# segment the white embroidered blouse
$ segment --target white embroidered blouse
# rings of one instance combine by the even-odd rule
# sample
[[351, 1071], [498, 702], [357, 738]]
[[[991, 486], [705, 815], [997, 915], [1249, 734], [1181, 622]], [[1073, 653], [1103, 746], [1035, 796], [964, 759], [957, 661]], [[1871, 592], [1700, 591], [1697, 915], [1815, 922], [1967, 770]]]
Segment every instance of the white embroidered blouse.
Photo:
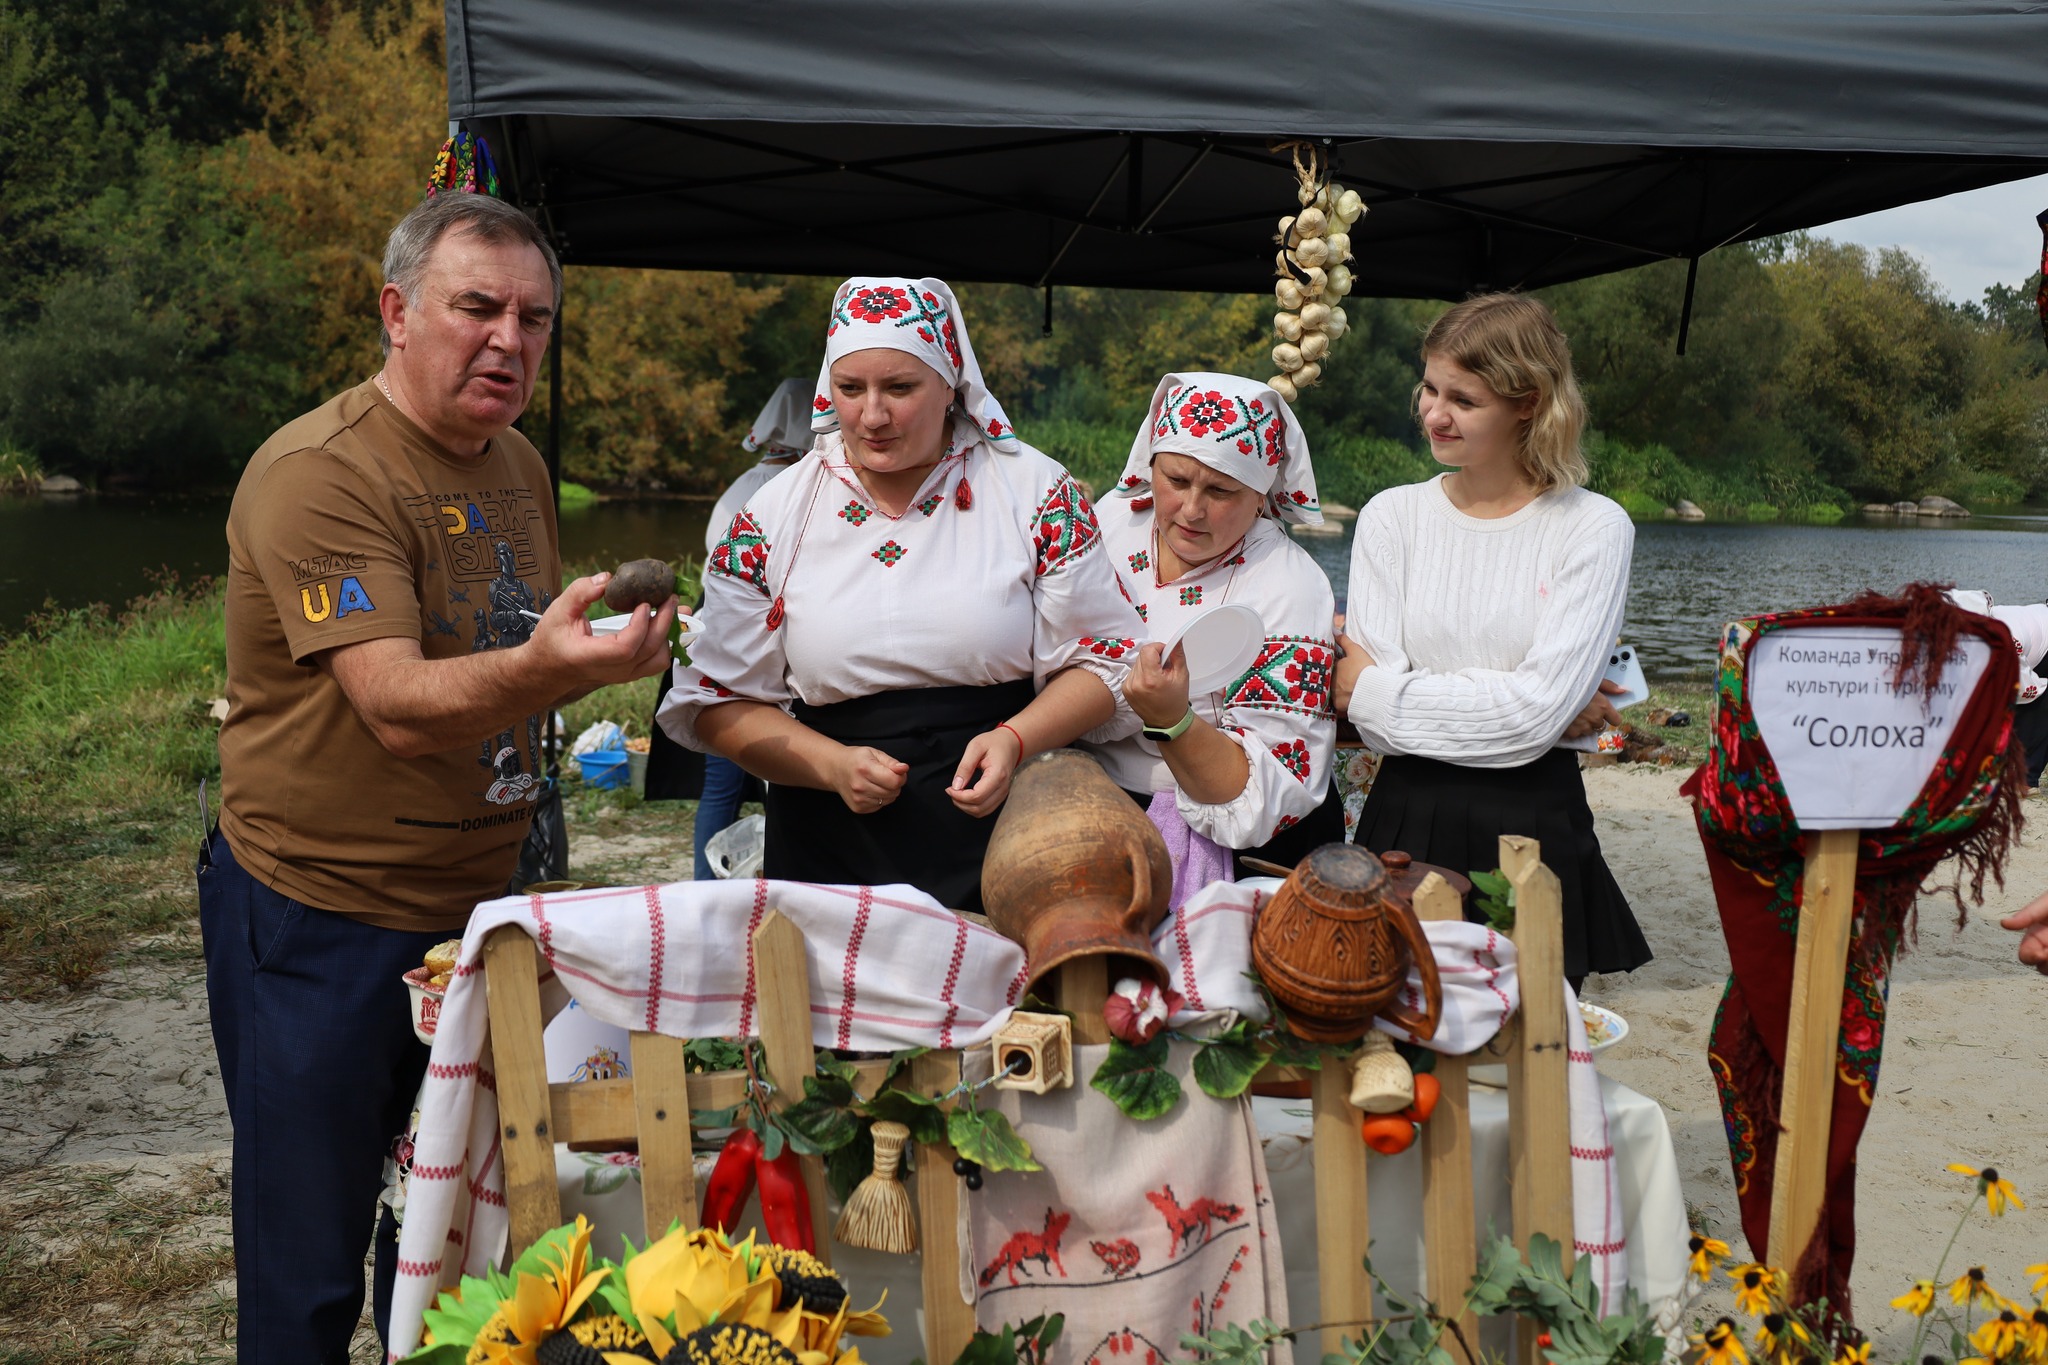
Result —
[[1127, 662], [1099, 645], [1104, 637], [1127, 640], [1140, 623], [1110, 569], [1093, 508], [1083, 489], [1057, 461], [1026, 445], [1013, 454], [991, 452], [971, 425], [956, 423], [951, 446], [900, 518], [883, 513], [861, 485], [836, 432], [760, 490], [733, 518], [704, 572], [703, 638], [677, 666], [657, 719], [677, 742], [701, 750], [694, 727], [703, 708], [736, 699], [826, 705], [896, 689], [990, 685], [1028, 678], [1041, 688], [1054, 673], [1077, 666], [1099, 676], [1117, 698], [1117, 712], [1091, 739], [1134, 733], [1140, 723], [1120, 694]]
[[[1316, 809], [1327, 793], [1335, 741], [1335, 721], [1329, 692], [1334, 660], [1333, 593], [1325, 573], [1276, 521], [1261, 516], [1237, 548], [1170, 582], [1158, 581], [1151, 497], [1106, 499], [1101, 512], [1103, 535], [1117, 575], [1146, 621], [1146, 639], [1168, 640], [1189, 616], [1217, 604], [1234, 601], [1257, 609], [1265, 625], [1266, 639], [1252, 668], [1220, 691], [1190, 699], [1198, 716], [1230, 735], [1245, 751], [1249, 769], [1245, 788], [1230, 801], [1208, 806], [1179, 793], [1176, 805], [1191, 829], [1226, 847], [1241, 849], [1263, 844]], [[1133, 792], [1174, 790], [1175, 782], [1155, 743], [1135, 735], [1092, 747], [1113, 779]]]

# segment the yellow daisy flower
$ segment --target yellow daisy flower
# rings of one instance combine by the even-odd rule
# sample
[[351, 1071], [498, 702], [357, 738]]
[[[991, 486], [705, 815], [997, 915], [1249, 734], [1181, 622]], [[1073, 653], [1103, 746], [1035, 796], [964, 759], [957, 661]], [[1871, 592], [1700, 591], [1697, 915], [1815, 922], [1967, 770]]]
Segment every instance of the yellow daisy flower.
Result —
[[2026, 1207], [2011, 1183], [2001, 1177], [1994, 1167], [1975, 1168], [1959, 1163], [1949, 1163], [1947, 1170], [1976, 1177], [1980, 1194], [1985, 1197], [1989, 1213], [1995, 1217], [2002, 1216], [2007, 1204], [2022, 1210]]
[[1697, 1348], [1696, 1365], [1749, 1365], [1749, 1358], [1736, 1327], [1731, 1319], [1724, 1317], [1694, 1341]]
[[2024, 1326], [2023, 1319], [2008, 1307], [1980, 1325], [1972, 1335], [1971, 1344], [1988, 1358], [1996, 1360], [2012, 1355], [2022, 1345]]
[[1910, 1312], [1917, 1317], [1924, 1316], [1932, 1306], [1936, 1292], [1934, 1283], [1930, 1280], [1917, 1280], [1910, 1290], [1890, 1301], [1892, 1307]]
[[1834, 1365], [1870, 1365], [1871, 1344], [1866, 1340], [1856, 1345], [1844, 1343], [1840, 1346], [1834, 1360]]
[[1688, 1244], [1690, 1253], [1689, 1275], [1703, 1284], [1711, 1280], [1713, 1272], [1718, 1265], [1729, 1258], [1731, 1254], [1728, 1244], [1721, 1240], [1696, 1234], [1691, 1237]]
[[1988, 1284], [1983, 1266], [1973, 1266], [1949, 1285], [1950, 1300], [1957, 1304], [1974, 1303], [1989, 1307], [2000, 1307], [2006, 1301]]
[[1768, 1311], [1773, 1301], [1782, 1297], [1787, 1278], [1783, 1272], [1758, 1263], [1746, 1263], [1730, 1268], [1727, 1272], [1736, 1285], [1736, 1304], [1739, 1310], [1752, 1318]]
[[2041, 1306], [2033, 1309], [2022, 1325], [2022, 1333], [2031, 1359], [2037, 1362], [2048, 1362], [2048, 1306]]
[[2038, 1295], [2048, 1294], [2048, 1261], [2039, 1264], [2027, 1266], [2024, 1273], [2032, 1278], [2031, 1283], [2031, 1290]]
[[1773, 1362], [1786, 1362], [1805, 1354], [1805, 1348], [1810, 1341], [1810, 1335], [1796, 1320], [1781, 1312], [1771, 1312], [1764, 1316], [1760, 1325], [1757, 1338], [1758, 1355]]

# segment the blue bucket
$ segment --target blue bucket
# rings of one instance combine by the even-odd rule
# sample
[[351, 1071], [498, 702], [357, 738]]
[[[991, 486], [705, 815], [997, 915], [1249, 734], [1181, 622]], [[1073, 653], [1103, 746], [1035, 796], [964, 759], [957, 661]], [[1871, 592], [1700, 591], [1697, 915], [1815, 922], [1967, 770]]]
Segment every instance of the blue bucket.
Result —
[[576, 756], [582, 778], [587, 786], [599, 789], [614, 789], [626, 786], [630, 779], [628, 756], [624, 749], [597, 751]]

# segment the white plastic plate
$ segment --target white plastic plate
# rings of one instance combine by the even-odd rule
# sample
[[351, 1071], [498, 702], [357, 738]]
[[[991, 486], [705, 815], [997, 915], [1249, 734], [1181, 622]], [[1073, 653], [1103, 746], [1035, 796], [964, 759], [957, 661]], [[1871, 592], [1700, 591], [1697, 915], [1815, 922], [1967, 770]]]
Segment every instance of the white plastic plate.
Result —
[[1242, 674], [1256, 660], [1264, 639], [1263, 620], [1255, 609], [1245, 604], [1223, 603], [1191, 617], [1164, 643], [1163, 658], [1170, 658], [1176, 646], [1184, 647], [1190, 678], [1190, 698], [1199, 698], [1222, 688]]

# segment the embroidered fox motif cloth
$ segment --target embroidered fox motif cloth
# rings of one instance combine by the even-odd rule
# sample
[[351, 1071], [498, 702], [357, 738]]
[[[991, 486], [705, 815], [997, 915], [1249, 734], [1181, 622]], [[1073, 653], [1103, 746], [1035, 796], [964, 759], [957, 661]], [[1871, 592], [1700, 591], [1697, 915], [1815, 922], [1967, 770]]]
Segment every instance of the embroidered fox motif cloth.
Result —
[[1042, 1365], [1158, 1365], [1183, 1356], [1180, 1337], [1255, 1318], [1288, 1321], [1284, 1273], [1264, 1158], [1247, 1100], [1217, 1101], [1201, 1091], [1190, 1074], [1195, 1046], [1175, 1043], [1170, 1062], [1184, 1092], [1177, 1106], [1161, 1119], [1136, 1124], [1087, 1083], [1109, 1051], [1104, 1045], [1075, 1047], [1076, 1084], [1042, 1096], [994, 1089], [981, 1092], [983, 1107], [1001, 1109], [1031, 1146], [1044, 1171], [990, 1174], [979, 1192], [962, 1191], [962, 1291], [975, 1302], [978, 1327], [994, 1331], [1054, 1311], [1065, 1315], [1064, 1331]]

